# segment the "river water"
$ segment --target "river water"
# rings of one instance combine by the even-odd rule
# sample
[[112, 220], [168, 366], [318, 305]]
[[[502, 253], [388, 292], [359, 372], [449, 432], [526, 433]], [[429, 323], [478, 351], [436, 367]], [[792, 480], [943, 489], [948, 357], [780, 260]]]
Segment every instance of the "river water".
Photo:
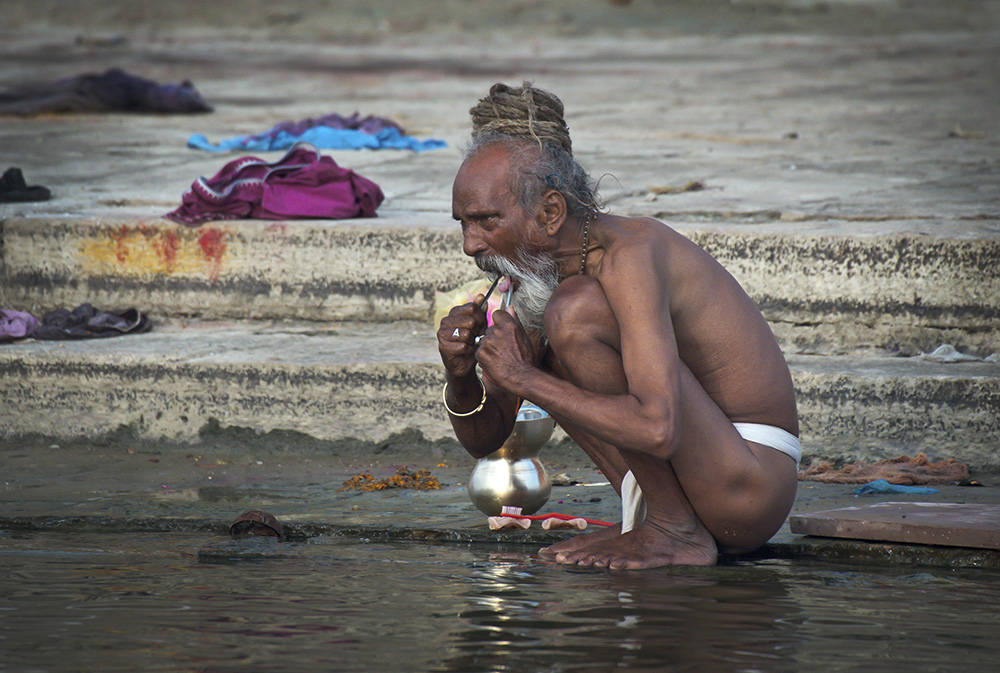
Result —
[[621, 572], [564, 568], [525, 552], [486, 545], [388, 543], [328, 538], [281, 544], [266, 539], [235, 541], [199, 533], [140, 533], [0, 532], [0, 671], [359, 671], [791, 671], [922, 671], [995, 670], [1000, 660], [1000, 573], [991, 570], [897, 569], [772, 560], [713, 567]]

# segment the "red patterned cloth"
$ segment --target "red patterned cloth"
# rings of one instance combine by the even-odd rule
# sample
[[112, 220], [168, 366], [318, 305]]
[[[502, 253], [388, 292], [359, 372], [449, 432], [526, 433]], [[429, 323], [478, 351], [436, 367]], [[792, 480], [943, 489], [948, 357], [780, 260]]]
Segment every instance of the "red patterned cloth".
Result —
[[199, 178], [182, 197], [182, 206], [164, 216], [179, 223], [197, 225], [210, 220], [261, 219], [276, 220], [299, 219], [339, 219], [374, 216], [384, 197], [378, 185], [351, 170], [340, 167], [329, 157], [321, 156], [316, 148], [306, 143], [297, 143], [281, 160], [271, 163], [255, 157], [245, 157], [228, 162], [212, 179]]

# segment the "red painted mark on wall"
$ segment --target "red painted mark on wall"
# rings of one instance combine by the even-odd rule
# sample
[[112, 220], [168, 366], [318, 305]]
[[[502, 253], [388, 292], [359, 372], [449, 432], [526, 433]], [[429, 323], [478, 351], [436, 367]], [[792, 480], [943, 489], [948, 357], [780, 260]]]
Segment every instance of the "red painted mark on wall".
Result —
[[156, 250], [165, 268], [167, 273], [171, 273], [176, 266], [179, 242], [175, 231], [167, 230], [159, 233], [160, 234], [153, 239]]
[[226, 232], [213, 228], [205, 228], [198, 240], [199, 244], [206, 259], [209, 263], [209, 276], [213, 281], [217, 278], [221, 269], [221, 262], [227, 247], [225, 240]]
[[124, 264], [128, 257], [128, 248], [126, 240], [131, 229], [126, 225], [122, 225], [117, 232], [113, 230], [109, 232], [110, 236], [114, 242], [114, 253], [116, 258], [119, 263]]

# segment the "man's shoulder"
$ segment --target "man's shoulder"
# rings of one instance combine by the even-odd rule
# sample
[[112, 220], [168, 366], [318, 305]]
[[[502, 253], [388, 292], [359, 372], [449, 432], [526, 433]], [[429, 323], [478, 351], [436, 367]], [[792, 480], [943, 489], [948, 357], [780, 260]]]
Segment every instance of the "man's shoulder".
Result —
[[661, 221], [651, 217], [639, 216], [612, 216], [615, 223], [615, 228], [619, 233], [619, 237], [623, 243], [632, 244], [639, 244], [648, 243], [655, 240], [662, 240], [667, 241], [672, 237], [681, 236], [678, 232], [668, 225]]
[[613, 244], [608, 251], [612, 257], [634, 258], [636, 256], [645, 256], [643, 253], [661, 256], [682, 241], [688, 240], [663, 222], [649, 217], [616, 217], [616, 234]]
[[675, 284], [685, 284], [693, 277], [709, 277], [721, 268], [712, 256], [690, 239], [667, 225], [655, 219], [646, 217], [619, 218], [615, 242], [608, 247], [602, 268], [607, 274], [607, 282], [614, 282], [619, 276], [654, 278], [664, 291]]

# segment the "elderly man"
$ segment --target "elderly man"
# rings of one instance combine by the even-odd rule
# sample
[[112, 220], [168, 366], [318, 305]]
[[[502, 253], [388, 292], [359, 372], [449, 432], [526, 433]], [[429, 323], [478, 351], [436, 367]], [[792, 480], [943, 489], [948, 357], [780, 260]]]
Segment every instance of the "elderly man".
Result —
[[600, 213], [591, 181], [574, 157], [559, 98], [526, 84], [515, 89], [498, 83], [473, 110], [473, 140], [453, 185], [453, 217], [461, 223], [465, 252], [492, 276], [504, 276], [512, 290], [511, 307], [494, 313], [491, 327], [477, 301], [455, 308], [442, 321], [436, 337], [446, 372], [444, 400], [458, 439], [475, 458], [497, 450], [512, 430], [519, 402], [526, 399], [545, 409], [608, 478], [623, 500], [623, 524], [570, 539], [540, 550], [560, 563], [627, 569], [680, 564], [714, 564], [720, 551], [739, 554], [760, 547], [782, 526], [795, 498], [799, 454], [797, 416], [791, 376], [777, 342], [760, 312], [732, 276], [706, 252], [659, 221]]

